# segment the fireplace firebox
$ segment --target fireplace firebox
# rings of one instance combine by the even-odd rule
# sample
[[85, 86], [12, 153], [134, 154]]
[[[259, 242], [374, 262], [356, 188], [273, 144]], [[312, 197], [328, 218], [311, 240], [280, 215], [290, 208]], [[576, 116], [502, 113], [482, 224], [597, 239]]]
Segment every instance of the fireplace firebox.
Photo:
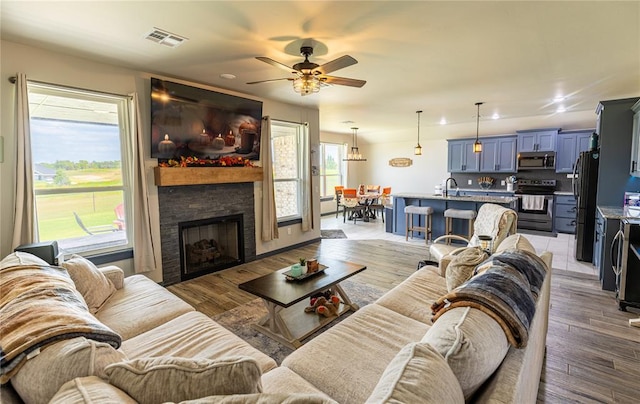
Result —
[[186, 280], [241, 264], [245, 262], [243, 226], [243, 214], [238, 214], [178, 223], [179, 229], [181, 280]]

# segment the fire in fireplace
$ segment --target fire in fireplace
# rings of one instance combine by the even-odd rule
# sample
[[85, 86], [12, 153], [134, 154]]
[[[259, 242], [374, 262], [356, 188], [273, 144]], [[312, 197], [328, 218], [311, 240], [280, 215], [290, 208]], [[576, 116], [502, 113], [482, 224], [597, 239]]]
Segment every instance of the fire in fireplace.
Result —
[[231, 215], [178, 223], [179, 229], [181, 276], [182, 281], [245, 263], [243, 228], [243, 214]]

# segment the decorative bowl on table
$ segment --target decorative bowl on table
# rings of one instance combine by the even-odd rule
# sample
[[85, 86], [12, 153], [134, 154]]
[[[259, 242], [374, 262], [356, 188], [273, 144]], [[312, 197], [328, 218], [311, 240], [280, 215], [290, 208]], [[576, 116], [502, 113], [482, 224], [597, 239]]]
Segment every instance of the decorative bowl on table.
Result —
[[492, 177], [479, 177], [477, 181], [479, 186], [483, 189], [489, 189], [493, 186], [494, 180]]

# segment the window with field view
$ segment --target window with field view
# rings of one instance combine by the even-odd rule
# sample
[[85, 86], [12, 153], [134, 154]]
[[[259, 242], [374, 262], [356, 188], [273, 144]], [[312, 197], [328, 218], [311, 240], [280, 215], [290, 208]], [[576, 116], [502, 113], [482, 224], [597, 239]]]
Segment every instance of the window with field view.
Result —
[[320, 189], [321, 197], [334, 196], [336, 186], [344, 186], [346, 182], [345, 174], [346, 168], [343, 158], [345, 158], [346, 149], [346, 145], [342, 144], [326, 143], [320, 143]]
[[304, 154], [306, 138], [306, 125], [295, 123], [281, 122], [272, 120], [271, 126], [272, 154], [274, 177], [274, 188], [277, 218], [279, 222], [298, 219], [302, 217], [303, 175]]
[[58, 87], [29, 82], [29, 106], [31, 143], [38, 241], [56, 240], [64, 253], [94, 253], [112, 251], [131, 246], [129, 234], [131, 229], [128, 212], [130, 183], [129, 170], [124, 161], [126, 139], [130, 138], [128, 114], [128, 101], [126, 97]]

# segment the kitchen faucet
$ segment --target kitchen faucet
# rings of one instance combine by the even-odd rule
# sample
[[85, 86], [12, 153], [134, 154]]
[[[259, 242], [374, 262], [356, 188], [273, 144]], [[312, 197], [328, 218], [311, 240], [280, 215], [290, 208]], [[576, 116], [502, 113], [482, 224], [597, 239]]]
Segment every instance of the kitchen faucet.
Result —
[[445, 180], [444, 198], [448, 197], [448, 185], [450, 180], [452, 180], [455, 187], [458, 187], [458, 185], [456, 181], [453, 177], [450, 177]]

